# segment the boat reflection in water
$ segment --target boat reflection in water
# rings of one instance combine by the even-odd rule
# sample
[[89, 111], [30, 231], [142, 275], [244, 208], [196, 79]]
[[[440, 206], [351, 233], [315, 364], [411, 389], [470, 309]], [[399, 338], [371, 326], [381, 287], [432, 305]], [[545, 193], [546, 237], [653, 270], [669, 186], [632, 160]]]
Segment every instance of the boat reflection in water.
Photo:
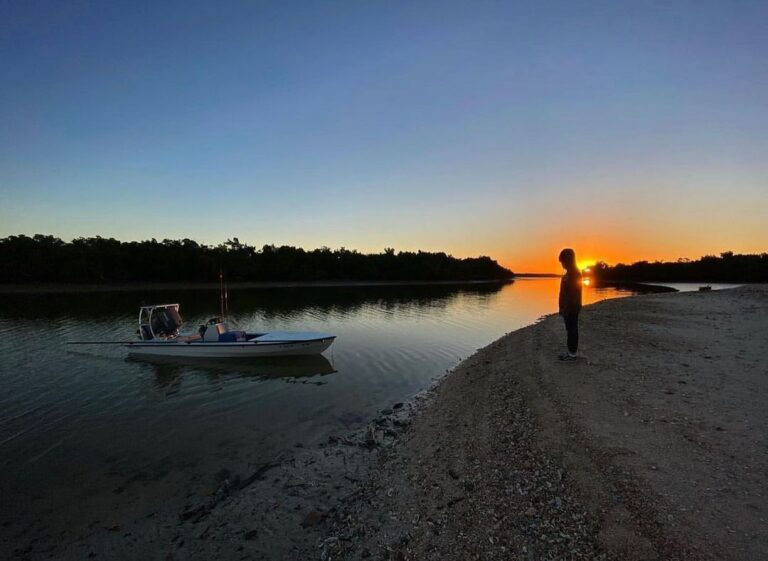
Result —
[[334, 374], [336, 370], [331, 362], [321, 354], [289, 357], [247, 357], [225, 358], [190, 357], [132, 356], [125, 358], [127, 362], [151, 364], [154, 368], [158, 383], [162, 386], [171, 384], [184, 373], [203, 373], [213, 378], [223, 378], [230, 377], [264, 379], [277, 379], [282, 378], [295, 379]]

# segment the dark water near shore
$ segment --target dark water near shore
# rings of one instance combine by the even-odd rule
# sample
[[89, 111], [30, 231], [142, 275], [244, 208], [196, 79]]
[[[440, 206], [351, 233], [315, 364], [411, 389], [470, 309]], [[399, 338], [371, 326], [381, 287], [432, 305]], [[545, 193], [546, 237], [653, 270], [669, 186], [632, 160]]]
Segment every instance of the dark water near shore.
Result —
[[[462, 359], [504, 334], [555, 311], [558, 279], [536, 279], [502, 285], [341, 287], [232, 290], [230, 323], [240, 328], [330, 331], [339, 337], [325, 356], [263, 360], [186, 362], [151, 362], [127, 359], [122, 347], [65, 347], [68, 340], [125, 340], [134, 338], [139, 304], [178, 301], [190, 329], [217, 312], [218, 291], [196, 290], [150, 293], [43, 294], [0, 295], [0, 529], [27, 524], [45, 528], [51, 520], [66, 528], [68, 520], [106, 511], [116, 520], [121, 516], [142, 516], [165, 501], [206, 491], [221, 473], [247, 473], [258, 463], [288, 455], [295, 446], [309, 446], [364, 425], [382, 409], [422, 391]], [[585, 288], [585, 302], [631, 294], [629, 290]]]

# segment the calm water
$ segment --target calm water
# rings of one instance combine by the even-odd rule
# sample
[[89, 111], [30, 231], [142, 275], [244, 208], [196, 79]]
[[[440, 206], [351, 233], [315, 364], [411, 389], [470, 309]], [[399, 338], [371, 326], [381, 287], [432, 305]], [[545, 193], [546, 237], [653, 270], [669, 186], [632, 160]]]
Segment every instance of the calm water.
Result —
[[[188, 326], [193, 328], [217, 311], [217, 291], [0, 296], [0, 495], [2, 499], [0, 522], [29, 519], [45, 526], [47, 519], [67, 519], [97, 505], [125, 508], [127, 497], [138, 495], [137, 484], [159, 501], [209, 481], [222, 469], [245, 474], [250, 466], [289, 452], [296, 444], [309, 445], [363, 425], [382, 409], [417, 394], [471, 353], [508, 332], [556, 310], [557, 279], [520, 280], [506, 285], [251, 289], [230, 292], [231, 323], [241, 328], [331, 331], [339, 337], [324, 357], [262, 360], [167, 363], [129, 360], [120, 347], [65, 347], [67, 340], [120, 340], [133, 339], [140, 303], [179, 301]], [[618, 289], [585, 289], [585, 302], [631, 294]]]

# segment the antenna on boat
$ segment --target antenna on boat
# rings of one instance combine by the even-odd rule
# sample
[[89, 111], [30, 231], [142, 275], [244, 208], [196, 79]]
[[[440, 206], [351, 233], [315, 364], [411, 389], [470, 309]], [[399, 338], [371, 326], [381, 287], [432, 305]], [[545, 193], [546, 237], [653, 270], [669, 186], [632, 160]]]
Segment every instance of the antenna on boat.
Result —
[[220, 288], [220, 314], [223, 319], [225, 312], [225, 296], [223, 278], [223, 272], [221, 267], [219, 272]]
[[224, 283], [224, 307], [225, 315], [228, 315], [228, 291], [226, 281]]

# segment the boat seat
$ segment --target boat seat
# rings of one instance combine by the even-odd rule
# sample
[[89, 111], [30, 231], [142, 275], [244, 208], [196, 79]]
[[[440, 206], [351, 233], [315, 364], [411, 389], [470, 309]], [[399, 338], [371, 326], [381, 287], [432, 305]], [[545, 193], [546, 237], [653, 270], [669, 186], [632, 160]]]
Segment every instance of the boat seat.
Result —
[[198, 334], [194, 334], [192, 335], [184, 336], [180, 336], [176, 339], [180, 342], [184, 342], [188, 343], [191, 342], [202, 341], [202, 337]]

